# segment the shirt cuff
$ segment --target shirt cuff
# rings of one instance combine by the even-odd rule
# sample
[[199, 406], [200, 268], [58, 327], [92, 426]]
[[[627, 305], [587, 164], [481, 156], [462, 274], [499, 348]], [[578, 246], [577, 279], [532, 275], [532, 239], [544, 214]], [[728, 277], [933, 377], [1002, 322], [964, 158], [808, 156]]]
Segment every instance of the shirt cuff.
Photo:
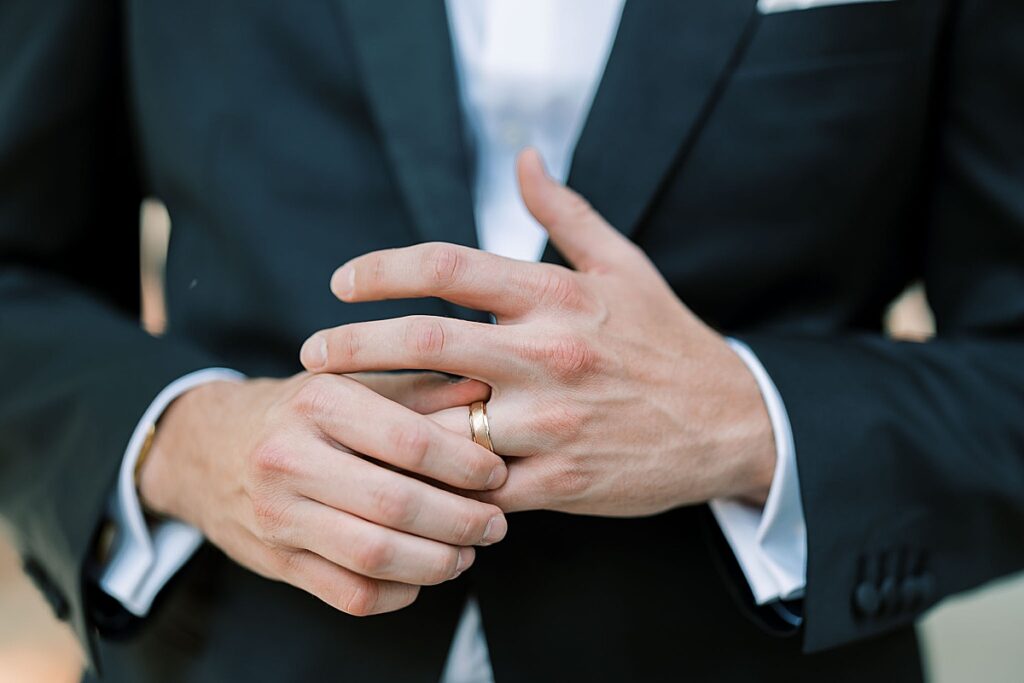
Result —
[[792, 429], [781, 395], [755, 354], [746, 344], [734, 339], [727, 339], [729, 344], [751, 371], [761, 391], [773, 429], [777, 459], [769, 494], [763, 510], [734, 500], [716, 499], [708, 503], [749, 584], [757, 605], [761, 605], [780, 600], [802, 598], [806, 584], [807, 539], [805, 519], [801, 501]]
[[99, 580], [100, 588], [136, 616], [143, 617], [148, 613], [157, 594], [193, 554], [203, 541], [201, 531], [178, 520], [161, 520], [148, 525], [143, 514], [135, 484], [135, 468], [148, 432], [172, 401], [197, 386], [215, 381], [241, 381], [245, 377], [232, 369], [210, 368], [190, 373], [174, 381], [160, 392], [144, 413], [130, 439], [119, 471], [117, 488], [110, 501], [110, 514], [116, 533], [108, 563], [102, 570]]

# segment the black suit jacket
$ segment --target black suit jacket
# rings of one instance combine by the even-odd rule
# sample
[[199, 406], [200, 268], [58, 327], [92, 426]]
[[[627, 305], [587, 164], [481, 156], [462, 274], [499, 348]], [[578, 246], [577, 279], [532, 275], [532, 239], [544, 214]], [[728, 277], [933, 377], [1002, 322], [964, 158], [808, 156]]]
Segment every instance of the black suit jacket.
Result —
[[[167, 590], [153, 615], [133, 629], [112, 629], [87, 577], [91, 550], [129, 433], [156, 392], [189, 370], [218, 365], [279, 377], [297, 370], [298, 344], [315, 329], [350, 321], [453, 310], [434, 300], [343, 306], [327, 290], [335, 266], [364, 251], [430, 240], [475, 244], [467, 161], [443, 2], [415, 0], [212, 1], [5, 0], [0, 11], [0, 510], [12, 522], [28, 569], [62, 618], [69, 619], [110, 680], [437, 680], [467, 590], [478, 594], [497, 680], [913, 680], [920, 676], [912, 620], [936, 600], [1024, 566], [1024, 71], [1024, 5], [1016, 0], [894, 0], [759, 16], [753, 0], [630, 0], [574, 159], [569, 183], [646, 250], [682, 299], [710, 324], [749, 343], [784, 397], [793, 428], [810, 546], [803, 627], [782, 637], [745, 604], [744, 585], [697, 507], [645, 519], [613, 520], [541, 513], [515, 515], [505, 542], [481, 551], [475, 569], [397, 613], [361, 620], [338, 613], [298, 590], [254, 576], [207, 547]], [[167, 278], [170, 331], [153, 339], [138, 329], [138, 203], [145, 194], [163, 199], [174, 221]], [[884, 308], [908, 283], [923, 279], [938, 321], [939, 337], [926, 345], [888, 341], [880, 331]]]

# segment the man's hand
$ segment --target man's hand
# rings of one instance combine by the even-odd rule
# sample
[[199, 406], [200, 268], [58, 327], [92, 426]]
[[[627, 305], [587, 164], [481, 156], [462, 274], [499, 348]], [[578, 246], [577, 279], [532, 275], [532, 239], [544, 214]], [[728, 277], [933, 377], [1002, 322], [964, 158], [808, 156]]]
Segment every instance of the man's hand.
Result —
[[195, 388], [177, 399], [162, 418], [153, 447], [141, 474], [140, 495], [148, 510], [187, 521], [238, 562], [267, 577], [288, 582], [355, 616], [397, 610], [415, 601], [420, 586], [453, 579], [472, 564], [475, 546], [497, 542], [508, 528], [500, 508], [428, 484], [404, 471], [467, 491], [484, 491], [500, 486], [508, 475], [502, 459], [415, 411], [432, 412], [486, 398], [488, 387], [477, 382], [454, 383], [438, 375], [360, 375], [353, 377], [302, 374], [286, 380], [252, 380], [242, 383], [215, 382]]
[[[332, 289], [342, 301], [353, 302], [434, 296], [496, 315], [498, 326], [424, 316], [347, 325], [317, 333], [304, 344], [300, 358], [309, 371], [334, 373], [397, 369], [429, 369], [472, 377], [493, 387], [488, 409], [492, 439], [497, 453], [520, 457], [509, 464], [508, 481], [501, 489], [478, 496], [509, 511], [540, 508], [599, 515], [636, 516], [720, 497], [736, 497], [763, 504], [776, 463], [771, 423], [754, 378], [724, 339], [687, 310], [642, 251], [604, 221], [579, 195], [546, 176], [539, 155], [528, 149], [519, 159], [519, 179], [524, 202], [575, 270], [552, 265], [521, 262], [450, 244], [429, 244], [371, 253], [348, 262], [333, 275]], [[441, 411], [433, 417], [450, 428], [468, 434], [467, 409], [462, 407]]]

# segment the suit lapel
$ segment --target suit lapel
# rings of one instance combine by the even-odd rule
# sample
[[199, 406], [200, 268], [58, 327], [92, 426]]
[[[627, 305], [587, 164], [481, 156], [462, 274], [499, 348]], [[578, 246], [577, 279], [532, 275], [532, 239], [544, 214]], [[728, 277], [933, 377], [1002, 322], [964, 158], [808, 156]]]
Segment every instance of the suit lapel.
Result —
[[349, 28], [349, 36], [363, 74], [366, 94], [390, 162], [415, 224], [424, 238], [476, 246], [476, 236], [467, 162], [461, 128], [461, 118], [451, 45], [444, 2], [437, 0], [336, 0], [341, 6]]
[[[628, 0], [625, 6], [615, 43], [574, 156], [568, 183], [583, 194], [613, 225], [630, 236], [668, 171], [693, 139], [757, 19], [755, 0]], [[363, 73], [368, 100], [394, 172], [417, 228], [424, 238], [476, 246], [475, 225], [453, 58], [444, 2], [440, 0], [336, 0], [344, 11], [353, 47]]]
[[663, 179], [696, 132], [756, 20], [756, 0], [629, 0], [626, 4], [610, 58], [574, 155], [569, 181], [612, 224], [627, 235], [632, 234]]

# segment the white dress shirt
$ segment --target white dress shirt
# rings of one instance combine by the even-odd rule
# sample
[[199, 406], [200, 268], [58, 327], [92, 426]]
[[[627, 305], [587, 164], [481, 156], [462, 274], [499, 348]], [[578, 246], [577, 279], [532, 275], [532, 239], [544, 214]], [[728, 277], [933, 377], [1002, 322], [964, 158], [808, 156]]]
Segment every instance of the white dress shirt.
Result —
[[[547, 242], [545, 233], [527, 211], [519, 195], [514, 168], [515, 155], [527, 144], [540, 150], [553, 177], [565, 181], [574, 150], [609, 55], [625, 0], [446, 0], [467, 139], [475, 159], [473, 185], [474, 208], [480, 248], [521, 260], [538, 261]], [[727, 499], [712, 501], [710, 506], [760, 605], [801, 595], [806, 581], [806, 534], [799, 492], [793, 438], [783, 402], [770, 378], [750, 349], [736, 340], [729, 342], [754, 375], [767, 405], [775, 436], [777, 464], [769, 496], [763, 511]], [[201, 532], [180, 522], [162, 521], [146, 526], [133, 482], [134, 466], [147, 431], [174, 398], [197, 385], [217, 379], [241, 379], [239, 374], [227, 369], [207, 369], [186, 376], [168, 386], [147, 409], [128, 445], [110, 513], [119, 532], [109, 562], [100, 579], [100, 586], [135, 615], [145, 616], [159, 591], [202, 542]], [[453, 641], [441, 683], [477, 683], [493, 681], [480, 614], [474, 599], [468, 600]]]

